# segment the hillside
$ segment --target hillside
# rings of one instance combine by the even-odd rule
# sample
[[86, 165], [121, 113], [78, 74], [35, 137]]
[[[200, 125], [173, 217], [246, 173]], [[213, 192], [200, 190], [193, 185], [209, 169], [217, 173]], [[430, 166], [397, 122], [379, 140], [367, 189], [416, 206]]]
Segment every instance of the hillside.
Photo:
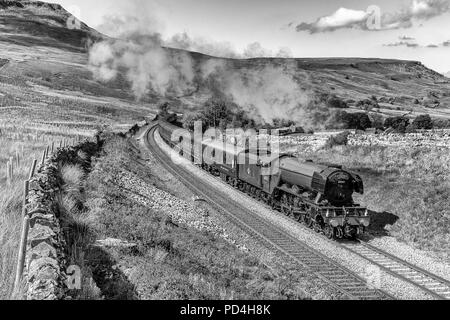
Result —
[[[288, 105], [291, 112], [301, 100], [316, 100], [325, 95], [335, 95], [347, 101], [353, 110], [358, 110], [355, 102], [375, 96], [380, 103], [379, 113], [387, 115], [410, 113], [429, 113], [436, 117], [450, 117], [450, 80], [438, 73], [423, 66], [420, 62], [382, 59], [340, 58], [303, 58], [299, 59], [261, 58], [241, 60], [212, 57], [198, 53], [162, 47], [167, 56], [188, 57], [195, 76], [186, 88], [175, 94], [167, 94], [164, 98], [172, 101], [179, 110], [194, 109], [213, 94], [219, 92], [231, 95], [238, 104], [254, 104], [247, 111], [251, 112], [255, 108], [268, 117], [278, 113], [288, 116], [284, 109], [284, 104]], [[99, 103], [99, 96], [102, 104], [111, 97], [122, 100], [116, 107], [122, 109], [122, 102], [136, 100], [130, 88], [135, 85], [127, 81], [130, 77], [125, 68], [118, 70], [118, 76], [107, 82], [101, 82], [94, 78], [88, 65], [88, 51], [91, 44], [104, 40], [110, 43], [116, 41], [102, 35], [82, 22], [79, 29], [68, 29], [67, 24], [70, 14], [59, 5], [35, 1], [22, 1], [0, 0], [0, 7], [0, 69], [0, 81], [8, 83], [13, 78], [24, 87], [41, 94], [47, 90], [62, 90], [76, 97], [83, 95], [88, 103]], [[160, 93], [150, 90], [141, 99], [142, 106], [153, 105], [162, 99]], [[205, 77], [205, 67], [210, 69]]]

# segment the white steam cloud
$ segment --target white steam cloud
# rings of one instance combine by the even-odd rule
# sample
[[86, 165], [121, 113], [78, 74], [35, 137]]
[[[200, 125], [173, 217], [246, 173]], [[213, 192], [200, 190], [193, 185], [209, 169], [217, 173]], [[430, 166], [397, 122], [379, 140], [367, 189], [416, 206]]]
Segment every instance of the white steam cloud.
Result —
[[258, 69], [243, 69], [237, 70], [229, 66], [228, 63], [222, 60], [210, 60], [202, 65], [201, 71], [203, 80], [209, 79], [218, 86], [224, 95], [230, 98], [250, 115], [251, 118], [268, 123], [277, 118], [292, 119], [299, 123], [305, 123], [309, 117], [309, 111], [306, 110], [310, 102], [310, 95], [308, 91], [299, 87], [298, 83], [294, 78], [285, 68], [268, 65]]
[[141, 23], [138, 18], [110, 18], [122, 39], [110, 39], [94, 44], [89, 51], [89, 67], [97, 81], [110, 82], [120, 75], [127, 79], [136, 98], [141, 99], [151, 94], [169, 98], [178, 98], [191, 95], [200, 88], [207, 88], [213, 94], [219, 93], [231, 100], [246, 111], [249, 116], [259, 122], [269, 123], [276, 118], [292, 119], [301, 124], [307, 123], [311, 115], [308, 109], [310, 98], [309, 92], [301, 88], [287, 67], [269, 65], [264, 63], [249, 67], [237, 66], [236, 62], [218, 58], [213, 58], [196, 60], [188, 52], [167, 49], [166, 45], [218, 56], [226, 56], [234, 58], [246, 58], [272, 56], [277, 57], [291, 57], [289, 48], [283, 48], [274, 53], [264, 48], [257, 42], [251, 44], [240, 54], [236, 53], [231, 44], [208, 41], [202, 38], [192, 38], [185, 34], [179, 34], [166, 41], [162, 40], [160, 34], [150, 31], [148, 27], [151, 23]]
[[127, 80], [130, 82], [133, 93], [139, 99], [150, 93], [157, 94], [163, 96], [180, 96], [193, 89], [194, 74], [191, 57], [186, 53], [180, 52], [175, 55], [171, 54], [158, 43], [154, 38], [149, 37], [147, 38], [142, 38], [138, 41], [134, 40], [109, 40], [94, 44], [90, 50], [89, 59], [89, 66], [96, 80], [107, 82], [113, 80], [121, 71], [125, 73]]

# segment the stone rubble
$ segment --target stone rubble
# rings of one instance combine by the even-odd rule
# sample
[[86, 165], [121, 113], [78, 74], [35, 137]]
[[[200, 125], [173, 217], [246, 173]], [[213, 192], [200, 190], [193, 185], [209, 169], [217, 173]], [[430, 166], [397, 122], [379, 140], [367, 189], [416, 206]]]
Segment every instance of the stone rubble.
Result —
[[147, 207], [157, 211], [165, 212], [169, 215], [174, 223], [183, 225], [194, 228], [197, 230], [209, 232], [223, 239], [244, 251], [248, 250], [245, 246], [240, 244], [229, 235], [224, 228], [213, 222], [206, 209], [201, 208], [195, 205], [195, 200], [191, 203], [185, 201], [174, 196], [167, 192], [150, 185], [137, 176], [132, 173], [124, 170], [113, 182], [122, 187], [124, 194]]

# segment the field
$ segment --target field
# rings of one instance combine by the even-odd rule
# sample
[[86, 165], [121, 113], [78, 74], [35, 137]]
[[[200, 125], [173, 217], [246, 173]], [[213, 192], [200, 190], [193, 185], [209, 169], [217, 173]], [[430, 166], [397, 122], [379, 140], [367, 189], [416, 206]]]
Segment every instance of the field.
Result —
[[[57, 145], [63, 139], [75, 139], [89, 137], [99, 130], [123, 131], [144, 117], [151, 107], [137, 104], [124, 93], [89, 81], [89, 72], [84, 67], [86, 56], [80, 53], [75, 53], [55, 48], [51, 49], [41, 47], [31, 51], [22, 46], [0, 42], [1, 61], [0, 70], [0, 187], [2, 191], [0, 201], [0, 299], [7, 299], [11, 297], [16, 263], [21, 224], [21, 201], [23, 182], [28, 175], [30, 165], [33, 159], [41, 159], [43, 150], [53, 142]], [[10, 157], [16, 158], [18, 152], [20, 159], [20, 166], [14, 168], [14, 179], [10, 185], [6, 182], [6, 166]]]
[[445, 259], [449, 258], [450, 237], [450, 211], [448, 205], [450, 194], [450, 159], [448, 133], [440, 132], [435, 133], [430, 132], [422, 134], [373, 136], [359, 135], [350, 135], [348, 144], [329, 148], [323, 147], [327, 139], [319, 135], [305, 136], [294, 138], [282, 138], [281, 148], [293, 152], [303, 159], [311, 159], [317, 162], [339, 164], [361, 175], [365, 184], [365, 194], [357, 198], [358, 202], [370, 208], [373, 223], [370, 229], [371, 236], [382, 236], [388, 234], [415, 247], [434, 253]]

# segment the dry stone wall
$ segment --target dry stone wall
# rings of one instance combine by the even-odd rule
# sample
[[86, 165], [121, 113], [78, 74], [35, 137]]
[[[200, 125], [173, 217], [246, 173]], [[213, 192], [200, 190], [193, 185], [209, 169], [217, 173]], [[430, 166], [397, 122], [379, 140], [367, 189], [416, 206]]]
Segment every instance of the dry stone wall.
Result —
[[59, 222], [59, 210], [58, 199], [62, 185], [62, 181], [58, 167], [58, 159], [65, 149], [61, 149], [56, 154], [46, 161], [30, 182], [30, 187], [28, 199], [27, 210], [30, 217], [30, 226], [27, 245], [27, 250], [25, 270], [24, 276], [27, 284], [26, 297], [27, 300], [54, 300], [63, 298], [65, 274], [64, 276], [63, 267], [65, 263], [64, 254], [64, 241]]
[[[415, 133], [399, 134], [394, 133], [384, 134], [374, 134], [354, 133], [352, 131], [348, 137], [348, 145], [355, 146], [363, 146], [408, 147], [435, 147], [450, 148], [450, 131], [446, 130], [434, 130]], [[336, 134], [335, 132], [324, 132], [311, 135], [285, 136], [277, 138], [283, 150], [288, 151], [292, 148], [292, 151], [297, 151], [300, 149], [306, 152], [314, 152], [325, 146], [330, 136]]]
[[26, 285], [25, 295], [27, 300], [51, 300], [64, 299], [67, 288], [66, 284], [67, 276], [66, 272], [67, 264], [66, 254], [68, 250], [60, 220], [61, 216], [60, 207], [64, 183], [61, 173], [61, 166], [65, 164], [79, 164], [85, 170], [89, 170], [90, 164], [90, 156], [101, 150], [102, 142], [97, 135], [96, 142], [86, 141], [75, 146], [58, 149], [51, 157], [47, 158], [35, 174], [29, 183], [29, 189], [26, 206], [27, 212], [30, 218], [24, 274], [23, 274]]

